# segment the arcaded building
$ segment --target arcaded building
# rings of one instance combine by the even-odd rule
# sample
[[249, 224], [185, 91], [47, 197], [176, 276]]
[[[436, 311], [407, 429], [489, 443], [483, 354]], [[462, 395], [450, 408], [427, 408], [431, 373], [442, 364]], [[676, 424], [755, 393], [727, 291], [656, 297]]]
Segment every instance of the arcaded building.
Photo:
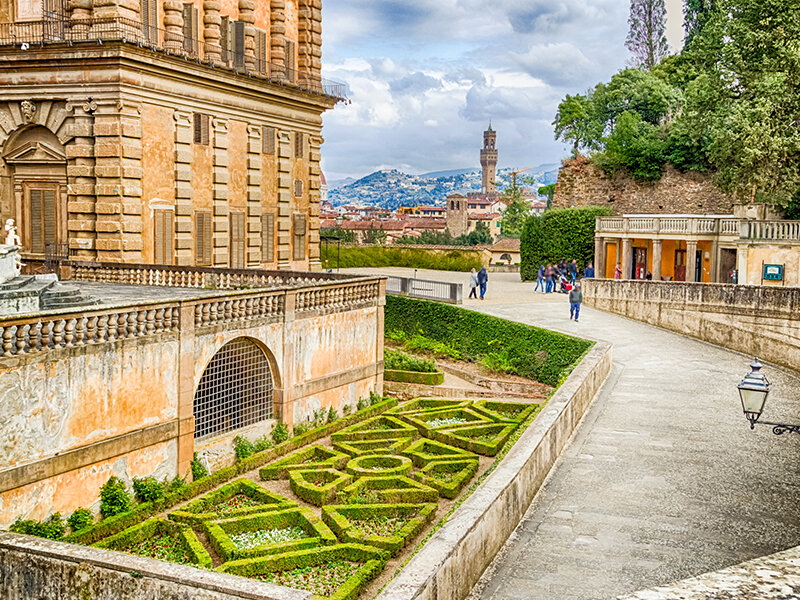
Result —
[[75, 0], [67, 1], [0, 0], [0, 217], [18, 222], [25, 260], [34, 263], [51, 251], [67, 251], [77, 260], [214, 267], [313, 270], [319, 268], [320, 157], [322, 113], [344, 97], [344, 87], [321, 79], [321, 0]]

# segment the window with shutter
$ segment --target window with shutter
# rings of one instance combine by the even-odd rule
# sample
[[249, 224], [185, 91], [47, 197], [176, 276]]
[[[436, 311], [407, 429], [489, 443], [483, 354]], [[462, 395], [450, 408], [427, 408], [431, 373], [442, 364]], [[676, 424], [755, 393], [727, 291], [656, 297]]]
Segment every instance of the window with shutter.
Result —
[[286, 39], [285, 44], [285, 55], [286, 77], [290, 82], [295, 82], [295, 42]]
[[191, 3], [185, 3], [183, 6], [183, 46], [185, 51], [190, 54], [197, 54], [198, 23], [199, 13], [197, 8]]
[[303, 260], [306, 255], [306, 218], [305, 214], [295, 214], [293, 217], [293, 260]]
[[269, 155], [274, 155], [276, 150], [276, 131], [274, 127], [264, 126], [262, 128], [262, 152]]
[[44, 254], [48, 243], [53, 243], [57, 241], [56, 228], [56, 192], [53, 188], [43, 189], [28, 189], [29, 234], [28, 238], [30, 252]]
[[274, 262], [274, 213], [269, 212], [267, 213], [263, 213], [261, 219], [262, 223], [262, 261], [269, 263]]
[[170, 265], [174, 264], [174, 212], [170, 210], [154, 210], [154, 264]]
[[212, 260], [212, 220], [210, 211], [197, 211], [195, 214], [195, 260], [197, 266], [210, 265]]
[[267, 38], [267, 33], [262, 30], [256, 29], [256, 68], [259, 73], [264, 74], [268, 73], [267, 65], [268, 63], [267, 57], [268, 53]]
[[158, 44], [158, 0], [140, 0], [140, 10], [144, 39], [152, 44]]
[[230, 267], [238, 269], [245, 268], [245, 234], [244, 230], [245, 224], [245, 216], [244, 212], [230, 212]]
[[194, 132], [194, 144], [209, 145], [210, 139], [210, 119], [209, 115], [200, 113], [194, 113], [193, 134]]
[[220, 43], [222, 50], [222, 62], [225, 64], [229, 64], [230, 60], [230, 34], [229, 17], [225, 16], [221, 16], [220, 33]]
[[304, 154], [304, 135], [300, 132], [295, 132], [295, 158], [302, 158]]
[[302, 197], [303, 193], [303, 181], [299, 179], [296, 179], [294, 183], [294, 193], [295, 197]]
[[232, 27], [232, 40], [233, 66], [236, 68], [244, 68], [245, 38], [245, 22], [234, 21], [231, 23]]

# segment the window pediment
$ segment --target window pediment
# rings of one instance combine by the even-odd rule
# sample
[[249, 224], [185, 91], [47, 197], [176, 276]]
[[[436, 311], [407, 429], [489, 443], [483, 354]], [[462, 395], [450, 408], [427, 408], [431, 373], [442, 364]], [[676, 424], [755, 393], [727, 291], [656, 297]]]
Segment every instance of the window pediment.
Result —
[[66, 160], [66, 155], [59, 149], [45, 142], [39, 141], [30, 141], [19, 146], [7, 153], [4, 157], [9, 164], [31, 164], [54, 163], [64, 163]]

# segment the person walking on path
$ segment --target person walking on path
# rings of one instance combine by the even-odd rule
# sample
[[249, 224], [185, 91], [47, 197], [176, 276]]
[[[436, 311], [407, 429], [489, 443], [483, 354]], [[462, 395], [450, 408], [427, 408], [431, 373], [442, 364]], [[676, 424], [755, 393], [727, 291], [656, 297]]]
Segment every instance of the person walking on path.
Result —
[[469, 294], [469, 299], [473, 298], [477, 299], [477, 289], [479, 285], [478, 280], [478, 276], [474, 267], [471, 270], [469, 282], [470, 293]]
[[594, 278], [595, 276], [595, 272], [592, 261], [590, 262], [584, 271], [584, 278]]
[[622, 272], [621, 267], [621, 263], [618, 262], [615, 268], [615, 272], [614, 277], [616, 279], [621, 279], [621, 274]]
[[570, 278], [573, 283], [577, 280], [577, 275], [578, 271], [577, 262], [574, 258], [570, 264], [569, 263], [569, 268]]
[[545, 291], [545, 285], [544, 281], [545, 273], [545, 268], [543, 264], [539, 269], [537, 275], [537, 281], [536, 286], [534, 290], [534, 293], [540, 289], [543, 294]]
[[582, 301], [582, 293], [580, 289], [580, 284], [576, 283], [572, 290], [569, 292], [570, 312], [570, 319], [573, 319], [577, 322], [579, 318], [580, 308]]
[[553, 268], [551, 264], [548, 264], [545, 270], [545, 293], [551, 293], [554, 274]]
[[480, 289], [480, 299], [483, 300], [485, 295], [487, 286], [488, 278], [488, 273], [485, 265], [483, 265], [481, 269], [477, 275], [477, 279]]

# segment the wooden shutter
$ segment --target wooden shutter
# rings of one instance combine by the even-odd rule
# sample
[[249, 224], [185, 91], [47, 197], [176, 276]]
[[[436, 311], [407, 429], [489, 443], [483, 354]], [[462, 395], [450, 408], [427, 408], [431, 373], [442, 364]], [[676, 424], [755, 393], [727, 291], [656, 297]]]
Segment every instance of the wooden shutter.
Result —
[[304, 154], [304, 135], [300, 132], [295, 132], [295, 158], [302, 158]]
[[43, 219], [42, 190], [31, 189], [29, 193], [30, 236], [30, 251], [33, 253], [44, 253], [44, 234]]
[[43, 213], [44, 247], [47, 248], [47, 244], [56, 242], [56, 193], [54, 189], [46, 189], [41, 192], [42, 197]]
[[238, 21], [232, 21], [232, 39], [233, 63], [235, 68], [244, 68], [245, 40], [245, 23]]
[[183, 42], [183, 46], [185, 51], [191, 54], [196, 53], [195, 46], [197, 35], [197, 26], [198, 10], [192, 3], [185, 3], [183, 6], [183, 28], [182, 32], [184, 37]]
[[245, 267], [245, 236], [244, 227], [245, 225], [244, 212], [230, 212], [230, 264], [231, 268], [241, 269]]
[[274, 261], [274, 213], [268, 212], [270, 213], [263, 213], [261, 219], [262, 223], [262, 261], [265, 262], [270, 263]]
[[296, 179], [294, 183], [294, 193], [295, 197], [302, 197], [303, 193], [303, 181], [299, 179]]
[[140, 4], [142, 26], [145, 39], [149, 42], [154, 44], [158, 44], [158, 0], [141, 0], [141, 6]]
[[267, 57], [268, 53], [267, 40], [267, 34], [265, 31], [256, 29], [256, 66], [258, 73], [267, 74]]
[[199, 56], [199, 8], [192, 6], [192, 26], [191, 30], [192, 44], [192, 53]]
[[294, 260], [303, 260], [305, 256], [306, 220], [305, 214], [295, 214], [293, 217], [293, 256]]
[[195, 243], [195, 255], [196, 265], [210, 265], [212, 258], [212, 221], [210, 212], [202, 211], [196, 212]]
[[295, 80], [295, 42], [286, 39], [285, 44], [285, 55], [286, 77], [289, 81], [294, 82]]
[[174, 264], [173, 256], [174, 240], [174, 213], [170, 210], [154, 210], [154, 260], [155, 264], [170, 265]]
[[220, 39], [220, 43], [222, 50], [222, 62], [226, 64], [230, 63], [230, 56], [229, 17], [225, 16], [221, 16], [220, 32], [221, 36]]
[[194, 143], [204, 145], [209, 145], [210, 137], [210, 119], [209, 115], [198, 113], [194, 113], [194, 132], [193, 130], [194, 138]]
[[264, 126], [262, 128], [262, 150], [264, 154], [274, 155], [276, 148], [276, 131], [274, 127]]

